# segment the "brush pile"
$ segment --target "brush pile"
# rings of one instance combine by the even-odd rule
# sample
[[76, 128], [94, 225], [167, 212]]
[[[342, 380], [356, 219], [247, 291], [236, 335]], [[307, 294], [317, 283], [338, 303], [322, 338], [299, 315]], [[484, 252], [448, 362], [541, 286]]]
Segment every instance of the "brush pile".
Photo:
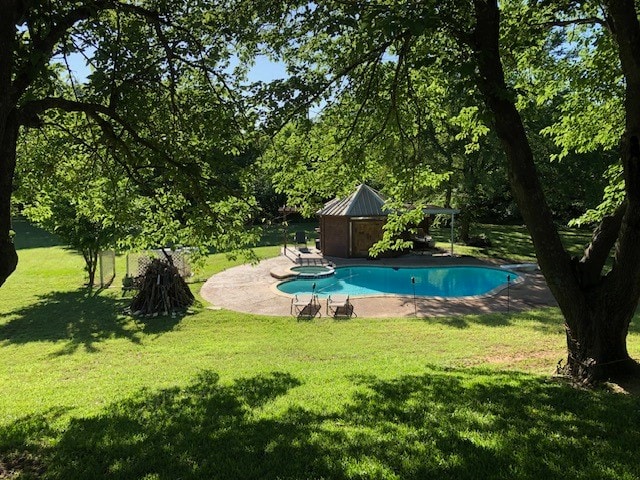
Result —
[[151, 316], [175, 314], [183, 312], [194, 303], [194, 297], [185, 281], [180, 275], [177, 268], [173, 265], [170, 259], [153, 259], [150, 263], [141, 279], [138, 292], [133, 299], [129, 309], [132, 315], [142, 315]]

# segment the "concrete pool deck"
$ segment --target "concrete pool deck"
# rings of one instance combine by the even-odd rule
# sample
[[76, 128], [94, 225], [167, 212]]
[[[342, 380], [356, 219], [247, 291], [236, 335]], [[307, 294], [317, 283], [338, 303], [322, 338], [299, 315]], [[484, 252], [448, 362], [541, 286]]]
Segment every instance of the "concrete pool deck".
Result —
[[[387, 258], [376, 260], [323, 257], [313, 250], [303, 252], [289, 248], [279, 256], [264, 260], [256, 265], [242, 265], [228, 269], [213, 276], [204, 283], [200, 295], [214, 307], [241, 312], [275, 316], [290, 316], [291, 296], [280, 292], [274, 287], [283, 280], [272, 277], [271, 272], [281, 276], [294, 266], [332, 263], [336, 266], [359, 265], [430, 266], [464, 265], [481, 266], [496, 266], [506, 262], [495, 262], [468, 257], [410, 254], [395, 258]], [[511, 286], [508, 301], [506, 288], [494, 296], [461, 298], [416, 298], [415, 305], [413, 296], [352, 297], [351, 302], [358, 317], [422, 317], [482, 314], [508, 311], [517, 311], [557, 305], [547, 286], [541, 273], [537, 270], [533, 272], [517, 272], [525, 281]], [[322, 316], [326, 315], [326, 299], [320, 299]]]

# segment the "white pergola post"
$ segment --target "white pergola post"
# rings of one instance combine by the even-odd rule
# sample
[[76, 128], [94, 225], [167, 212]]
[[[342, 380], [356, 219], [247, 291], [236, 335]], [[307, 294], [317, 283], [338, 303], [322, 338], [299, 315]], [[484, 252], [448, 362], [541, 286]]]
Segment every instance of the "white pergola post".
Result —
[[426, 215], [443, 215], [443, 216], [447, 214], [451, 215], [450, 232], [450, 256], [454, 256], [454, 235], [455, 215], [461, 212], [457, 209], [455, 209], [448, 207], [444, 208], [446, 207], [429, 206], [429, 205], [423, 208], [423, 213]]

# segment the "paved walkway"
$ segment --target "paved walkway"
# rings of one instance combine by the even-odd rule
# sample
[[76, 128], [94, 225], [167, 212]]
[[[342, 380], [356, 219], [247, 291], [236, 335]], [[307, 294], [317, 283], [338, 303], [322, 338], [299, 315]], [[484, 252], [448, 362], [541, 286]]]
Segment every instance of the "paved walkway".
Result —
[[[397, 258], [373, 260], [359, 259], [323, 258], [314, 252], [300, 252], [296, 250], [287, 250], [285, 254], [262, 261], [256, 265], [244, 265], [228, 269], [211, 277], [201, 288], [202, 297], [216, 307], [242, 312], [278, 316], [290, 315], [291, 297], [278, 291], [275, 286], [281, 281], [271, 276], [271, 272], [282, 273], [292, 266], [330, 262], [336, 266], [364, 264], [370, 265], [421, 266], [461, 265], [481, 265], [494, 266], [500, 263], [483, 261], [470, 257], [456, 257], [408, 254]], [[351, 298], [355, 313], [360, 317], [405, 317], [416, 316], [423, 317], [506, 312], [508, 307], [513, 312], [556, 304], [540, 272], [531, 273], [517, 272], [525, 279], [522, 283], [511, 285], [508, 302], [506, 289], [494, 296], [480, 298], [452, 299], [417, 298], [414, 305], [413, 297], [387, 296]], [[325, 300], [321, 298], [322, 315], [325, 315]]]

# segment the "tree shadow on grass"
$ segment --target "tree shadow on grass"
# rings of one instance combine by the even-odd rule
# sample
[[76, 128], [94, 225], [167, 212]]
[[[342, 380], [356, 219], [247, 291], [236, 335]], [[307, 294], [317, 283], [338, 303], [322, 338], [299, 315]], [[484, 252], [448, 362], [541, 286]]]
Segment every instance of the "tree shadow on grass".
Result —
[[216, 374], [207, 371], [187, 387], [154, 392], [142, 391], [130, 399], [116, 403], [94, 418], [73, 419], [55, 443], [40, 442], [39, 456], [50, 478], [265, 479], [329, 478], [334, 479], [370, 478], [435, 479], [546, 479], [640, 478], [640, 466], [634, 453], [640, 440], [640, 405], [638, 397], [576, 390], [565, 385], [524, 374], [475, 370], [429, 368], [424, 374], [387, 379], [359, 376], [351, 379], [357, 391], [346, 404], [335, 406], [332, 412], [316, 412], [296, 404], [283, 413], [267, 415], [262, 407], [302, 383], [285, 372], [239, 380], [230, 386], [220, 385]]
[[[548, 334], [565, 334], [564, 318], [559, 308], [555, 307], [542, 307], [534, 309], [522, 311], [492, 313], [477, 315], [467, 315], [432, 317], [424, 317], [424, 320], [431, 323], [437, 323], [457, 329], [465, 329], [475, 325], [481, 325], [495, 327], [507, 327], [512, 325], [517, 322], [521, 326], [525, 325], [534, 330]], [[640, 334], [640, 309], [635, 315], [632, 320], [629, 327], [629, 333], [634, 334]]]
[[46, 460], [42, 446], [45, 443], [55, 441], [60, 434], [52, 424], [71, 409], [59, 407], [51, 409], [41, 414], [27, 415], [8, 425], [0, 427], [0, 478], [4, 479], [21, 478], [41, 478], [46, 471]]
[[465, 329], [470, 327], [475, 324], [493, 327], [504, 327], [512, 325], [512, 320], [511, 316], [503, 313], [490, 313], [492, 314], [476, 315], [465, 315], [446, 317], [439, 317], [427, 318], [426, 320], [454, 328], [459, 329]]
[[152, 316], [148, 317], [144, 316], [134, 317], [135, 323], [143, 334], [148, 335], [153, 335], [158, 336], [173, 330], [178, 326], [180, 322], [188, 313], [180, 313], [182, 314]]
[[[354, 380], [368, 388], [358, 393], [347, 415], [363, 424], [378, 423], [377, 431], [387, 431], [389, 441], [381, 441], [372, 435], [360, 451], [353, 451], [351, 455], [372, 455], [391, 471], [407, 467], [407, 457], [412, 465], [410, 478], [448, 478], [463, 479], [486, 478], [638, 478], [640, 465], [628, 456], [640, 438], [640, 429], [636, 422], [631, 426], [627, 423], [640, 421], [639, 398], [600, 392], [579, 391], [562, 384], [518, 373], [491, 373], [478, 370], [436, 370], [432, 375], [402, 377], [390, 381], [363, 377]], [[397, 444], [390, 440], [411, 431], [412, 444]]]
[[[219, 385], [218, 374], [205, 372], [186, 388], [172, 388], [157, 392], [141, 391], [132, 398], [113, 404], [97, 417], [72, 420], [60, 435], [56, 446], [48, 447], [41, 441], [38, 452], [33, 448], [32, 435], [25, 439], [24, 450], [44, 463], [49, 477], [65, 479], [122, 478], [266, 478], [274, 478], [281, 473], [303, 471], [307, 464], [312, 465], [317, 453], [308, 440], [312, 433], [308, 427], [314, 423], [303, 412], [292, 414], [295, 420], [262, 419], [254, 415], [261, 407], [300, 384], [298, 380], [286, 373], [275, 373], [238, 380], [230, 386]], [[14, 438], [8, 448], [0, 442], [0, 455], [7, 450], [17, 450]], [[26, 430], [14, 424], [6, 428], [13, 432]], [[44, 437], [48, 435], [46, 422], [41, 422]], [[16, 422], [34, 423], [31, 418]]]
[[[425, 318], [426, 321], [438, 323], [455, 328], [462, 329], [468, 328], [472, 325], [482, 325], [496, 327], [507, 327], [512, 325], [517, 322], [520, 325], [528, 325], [531, 329], [548, 334], [565, 334], [564, 318], [559, 308], [555, 307], [544, 307], [520, 312], [516, 311], [508, 313], [503, 312], [478, 315], [465, 315], [446, 317], [435, 317]], [[637, 334], [640, 333], [640, 311], [634, 315], [629, 327], [629, 333]]]
[[518, 323], [520, 326], [525, 324], [536, 330], [551, 334], [564, 333], [564, 321], [562, 316], [560, 310], [554, 307], [548, 307], [518, 312], [503, 312], [474, 315], [445, 316], [437, 317], [425, 317], [424, 320], [430, 323], [438, 323], [450, 327], [458, 329], [464, 329], [469, 328], [473, 325], [480, 325], [492, 327], [508, 327]]
[[13, 228], [16, 232], [16, 236], [14, 241], [16, 250], [22, 250], [36, 248], [43, 248], [61, 245], [64, 243], [57, 237], [49, 233], [44, 230], [33, 225], [24, 219], [20, 218], [15, 218], [13, 221]]
[[99, 343], [112, 338], [123, 338], [136, 343], [140, 342], [140, 334], [158, 334], [173, 330], [183, 316], [147, 318], [133, 320], [128, 316], [121, 313], [128, 300], [101, 295], [88, 295], [86, 288], [69, 292], [54, 292], [40, 297], [36, 303], [8, 314], [10, 320], [0, 326], [0, 342], [18, 344], [33, 342], [64, 342], [64, 347], [56, 354], [61, 355], [70, 354], [82, 347], [88, 352], [95, 352]]

